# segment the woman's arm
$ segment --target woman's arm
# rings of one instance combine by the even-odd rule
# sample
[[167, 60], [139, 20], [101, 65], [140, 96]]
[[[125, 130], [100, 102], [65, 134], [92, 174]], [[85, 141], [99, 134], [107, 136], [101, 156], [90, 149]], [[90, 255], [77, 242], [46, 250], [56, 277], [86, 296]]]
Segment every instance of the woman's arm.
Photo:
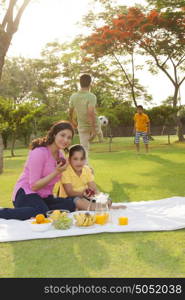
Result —
[[66, 168], [68, 164], [67, 160], [65, 165], [61, 167], [62, 163], [58, 164], [54, 171], [47, 175], [48, 176], [43, 177], [43, 169], [47, 159], [42, 150], [38, 148], [39, 149], [32, 150], [30, 154], [29, 161], [29, 181], [30, 187], [33, 191], [37, 191], [48, 185], [50, 181], [52, 181], [55, 177], [63, 172]]
[[69, 197], [77, 197], [75, 196], [83, 197], [83, 196], [85, 192], [85, 190], [78, 192], [79, 191], [74, 191], [72, 187], [72, 184], [68, 183], [67, 184], [63, 184], [64, 189], [66, 193]]
[[56, 168], [54, 171], [45, 177], [44, 177], [41, 179], [35, 182], [31, 187], [31, 188], [33, 191], [37, 191], [43, 188], [44, 187], [52, 181], [59, 173], [60, 172], [57, 172]]

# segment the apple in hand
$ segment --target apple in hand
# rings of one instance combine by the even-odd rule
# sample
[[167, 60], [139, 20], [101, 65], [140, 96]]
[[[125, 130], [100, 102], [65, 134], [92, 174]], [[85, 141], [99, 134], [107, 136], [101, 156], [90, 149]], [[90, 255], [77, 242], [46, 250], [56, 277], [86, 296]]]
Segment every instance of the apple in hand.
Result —
[[62, 163], [61, 167], [62, 166], [66, 164], [66, 159], [62, 157], [61, 157], [57, 160], [57, 164], [58, 164]]
[[85, 194], [86, 193], [88, 197], [91, 197], [95, 195], [95, 193], [92, 189], [88, 188], [85, 190]]

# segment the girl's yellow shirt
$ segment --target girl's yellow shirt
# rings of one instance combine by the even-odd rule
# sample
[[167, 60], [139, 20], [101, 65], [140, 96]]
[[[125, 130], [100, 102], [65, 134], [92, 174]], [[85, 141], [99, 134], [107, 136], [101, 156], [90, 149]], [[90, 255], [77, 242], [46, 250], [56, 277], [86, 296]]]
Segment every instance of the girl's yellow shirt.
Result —
[[91, 169], [86, 165], [83, 167], [82, 172], [80, 176], [76, 174], [76, 173], [70, 164], [69, 164], [67, 168], [63, 173], [61, 178], [60, 185], [59, 197], [63, 197], [64, 198], [68, 197], [64, 189], [63, 184], [71, 184], [74, 191], [78, 191], [76, 192], [82, 191], [87, 188], [88, 188], [88, 183], [94, 181], [94, 176], [92, 173]]

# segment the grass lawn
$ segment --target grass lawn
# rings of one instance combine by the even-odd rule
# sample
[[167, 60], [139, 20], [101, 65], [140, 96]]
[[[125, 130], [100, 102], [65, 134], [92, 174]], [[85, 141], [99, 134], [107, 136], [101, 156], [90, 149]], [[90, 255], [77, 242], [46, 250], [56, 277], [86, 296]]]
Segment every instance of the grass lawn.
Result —
[[[85, 236], [58, 238], [6, 243], [0, 243], [0, 277], [185, 277], [185, 229], [171, 232], [148, 232], [101, 234]], [[101, 190], [110, 193], [114, 202], [128, 201], [155, 200], [173, 196], [185, 196], [184, 182], [185, 178], [185, 145], [173, 143], [167, 146], [167, 137], [155, 137], [155, 141], [151, 143], [151, 150], [149, 154], [136, 155], [132, 138], [113, 138], [112, 152], [109, 152], [108, 142], [101, 144], [93, 143], [91, 147], [90, 161], [95, 170], [96, 181]], [[9, 151], [5, 151], [5, 166], [4, 173], [0, 176], [1, 190], [0, 206], [11, 207], [11, 193], [17, 178], [22, 170], [27, 153], [27, 149], [16, 149], [16, 157], [11, 158]], [[172, 143], [176, 138], [172, 136]]]

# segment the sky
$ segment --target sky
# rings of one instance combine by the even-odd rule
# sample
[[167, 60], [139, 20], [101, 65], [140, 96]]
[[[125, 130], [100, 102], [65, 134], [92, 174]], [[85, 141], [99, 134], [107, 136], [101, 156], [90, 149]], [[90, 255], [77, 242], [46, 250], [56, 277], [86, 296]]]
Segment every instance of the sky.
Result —
[[[31, 2], [25, 11], [21, 20], [18, 32], [15, 34], [8, 52], [8, 56], [17, 56], [32, 57], [34, 58], [39, 57], [41, 51], [47, 42], [51, 42], [55, 40], [62, 42], [70, 40], [80, 33], [86, 33], [86, 30], [77, 25], [77, 22], [81, 21], [82, 16], [88, 12], [89, 8], [89, 0], [32, 0]], [[165, 100], [168, 96], [173, 95], [173, 87], [165, 75], [160, 72], [158, 75], [153, 76], [145, 69], [144, 71], [140, 71], [135, 75], [140, 79], [140, 83], [144, 85], [153, 97], [155, 104], [160, 104], [162, 100]], [[145, 4], [146, 0], [115, 0], [116, 3], [131, 6], [136, 3]], [[182, 104], [185, 104], [185, 82], [181, 89], [181, 100]]]

